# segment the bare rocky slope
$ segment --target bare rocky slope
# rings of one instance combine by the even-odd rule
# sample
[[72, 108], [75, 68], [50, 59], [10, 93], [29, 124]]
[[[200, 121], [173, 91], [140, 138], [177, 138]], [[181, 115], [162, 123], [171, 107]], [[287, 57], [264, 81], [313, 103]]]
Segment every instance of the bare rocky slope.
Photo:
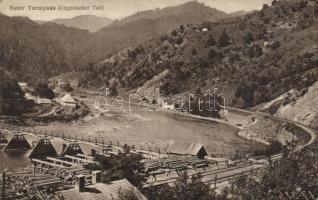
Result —
[[276, 112], [275, 115], [279, 117], [284, 118], [291, 120], [294, 120], [303, 124], [308, 125], [315, 128], [318, 128], [318, 82], [316, 82], [313, 86], [309, 87], [308, 91], [302, 96], [298, 95], [299, 96], [295, 95], [294, 97], [290, 97], [289, 99], [285, 99], [285, 103], [280, 105], [280, 106]]

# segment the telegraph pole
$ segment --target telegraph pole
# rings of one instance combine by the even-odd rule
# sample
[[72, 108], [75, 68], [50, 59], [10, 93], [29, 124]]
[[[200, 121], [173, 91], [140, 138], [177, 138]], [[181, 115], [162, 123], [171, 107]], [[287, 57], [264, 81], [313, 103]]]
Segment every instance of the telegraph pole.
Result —
[[294, 150], [295, 146], [295, 121], [294, 117], [295, 113], [294, 115], [294, 108], [292, 111], [292, 117], [293, 127], [292, 136], [293, 134], [292, 142], [293, 146], [292, 147]]

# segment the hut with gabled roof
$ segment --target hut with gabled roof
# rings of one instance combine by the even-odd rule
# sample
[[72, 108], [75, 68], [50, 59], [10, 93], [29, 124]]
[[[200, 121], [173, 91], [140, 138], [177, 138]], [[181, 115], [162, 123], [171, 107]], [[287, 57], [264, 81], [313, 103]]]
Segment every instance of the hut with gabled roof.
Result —
[[24, 134], [15, 134], [4, 148], [4, 151], [21, 150], [25, 150], [33, 148], [31, 146], [25, 137]]
[[56, 157], [58, 156], [57, 152], [51, 142], [50, 139], [46, 138], [40, 138], [39, 140], [33, 149], [29, 156], [29, 158], [39, 158], [52, 157]]
[[62, 155], [62, 156], [67, 155], [74, 156], [78, 154], [84, 154], [84, 153], [79, 144], [80, 143], [75, 142], [71, 142], [66, 144], [65, 143], [63, 144]]

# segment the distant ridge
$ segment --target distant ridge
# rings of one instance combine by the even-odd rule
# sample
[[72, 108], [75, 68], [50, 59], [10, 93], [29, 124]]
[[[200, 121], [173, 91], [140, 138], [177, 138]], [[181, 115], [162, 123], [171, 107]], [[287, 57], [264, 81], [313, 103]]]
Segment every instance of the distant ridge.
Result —
[[[68, 27], [72, 27], [81, 29], [88, 30], [91, 32], [95, 32], [102, 28], [107, 26], [111, 24], [113, 21], [114, 20], [105, 17], [101, 17], [92, 15], [82, 15], [67, 19], [56, 19], [49, 22], [51, 22], [64, 25]], [[42, 20], [40, 23], [44, 23]]]
[[116, 25], [121, 25], [136, 21], [143, 19], [155, 20], [156, 19], [178, 18], [178, 20], [190, 23], [209, 21], [216, 21], [227, 17], [227, 14], [225, 12], [217, 10], [217, 9], [206, 6], [202, 3], [196, 1], [192, 1], [180, 5], [159, 9], [142, 11], [127, 17], [119, 21], [116, 20], [113, 24]]

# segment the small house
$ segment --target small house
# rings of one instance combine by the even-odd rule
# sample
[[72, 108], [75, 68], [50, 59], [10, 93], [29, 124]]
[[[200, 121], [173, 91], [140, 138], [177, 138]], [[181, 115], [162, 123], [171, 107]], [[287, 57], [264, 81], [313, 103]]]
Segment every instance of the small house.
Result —
[[64, 95], [59, 101], [62, 105], [67, 107], [71, 107], [75, 108], [77, 106], [77, 102], [76, 101], [71, 95], [67, 93], [67, 94]]
[[202, 32], [208, 32], [209, 31], [208, 28], [204, 28], [203, 27]]

